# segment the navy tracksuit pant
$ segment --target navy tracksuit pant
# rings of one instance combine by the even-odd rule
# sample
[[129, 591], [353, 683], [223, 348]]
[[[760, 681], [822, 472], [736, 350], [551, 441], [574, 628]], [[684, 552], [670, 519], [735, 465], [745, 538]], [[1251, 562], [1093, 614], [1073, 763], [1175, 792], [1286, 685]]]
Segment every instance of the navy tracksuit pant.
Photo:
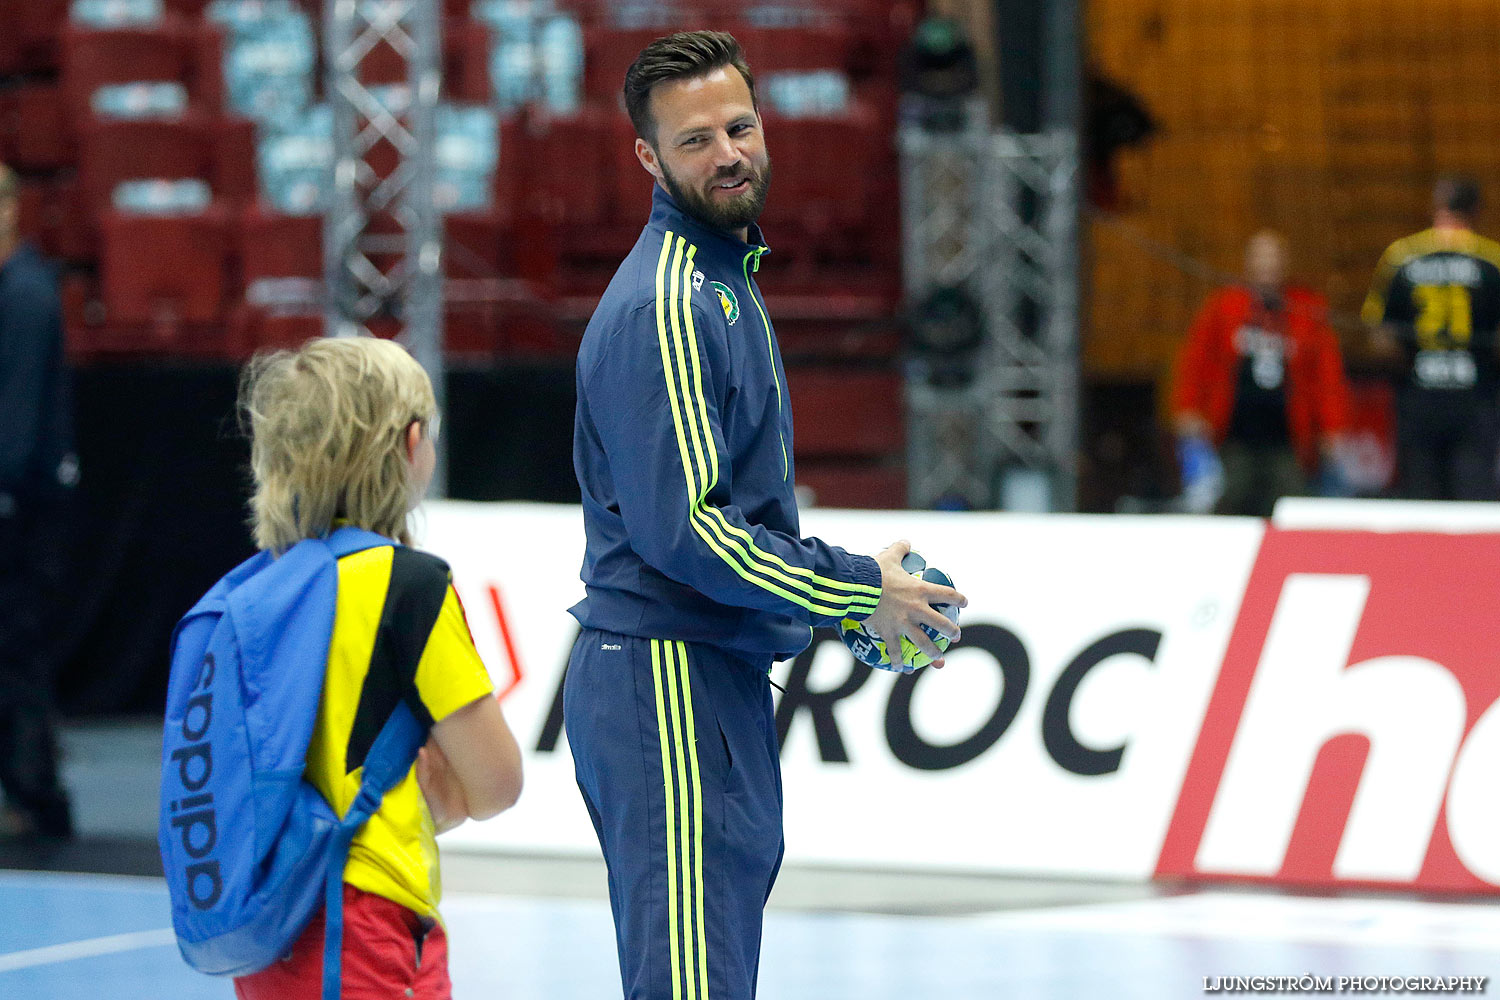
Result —
[[577, 778], [606, 859], [625, 1000], [748, 1000], [755, 996], [763, 909], [779, 869], [783, 848], [781, 779], [773, 707], [766, 669], [705, 644], [640, 638], [584, 628], [571, 652], [564, 692], [564, 718]]

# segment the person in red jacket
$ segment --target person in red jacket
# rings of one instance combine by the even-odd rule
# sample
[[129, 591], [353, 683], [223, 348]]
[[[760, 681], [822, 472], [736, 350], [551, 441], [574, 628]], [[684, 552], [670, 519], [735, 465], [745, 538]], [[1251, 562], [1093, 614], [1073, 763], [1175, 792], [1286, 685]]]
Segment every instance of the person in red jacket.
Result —
[[1215, 508], [1221, 513], [1268, 516], [1277, 497], [1307, 493], [1322, 463], [1330, 461], [1347, 420], [1348, 396], [1337, 339], [1326, 321], [1326, 302], [1313, 292], [1288, 285], [1286, 241], [1273, 231], [1260, 231], [1250, 239], [1246, 252], [1245, 283], [1217, 290], [1200, 311], [1181, 349], [1171, 400], [1173, 423], [1184, 462], [1185, 493], [1192, 498], [1204, 467], [1212, 468], [1215, 450], [1222, 465], [1222, 494]]

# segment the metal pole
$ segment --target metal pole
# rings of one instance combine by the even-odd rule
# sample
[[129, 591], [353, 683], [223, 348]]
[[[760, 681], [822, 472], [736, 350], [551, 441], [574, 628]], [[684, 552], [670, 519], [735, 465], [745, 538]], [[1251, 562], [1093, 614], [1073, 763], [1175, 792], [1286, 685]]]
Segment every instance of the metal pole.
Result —
[[352, 305], [356, 295], [348, 262], [367, 223], [357, 185], [360, 162], [354, 141], [357, 124], [355, 106], [349, 95], [349, 83], [356, 82], [357, 57], [352, 49], [355, 36], [356, 0], [328, 0], [324, 6], [325, 92], [331, 107], [334, 151], [332, 185], [323, 225], [323, 253], [325, 284], [324, 329], [325, 336], [343, 336], [362, 332], [363, 328], [352, 316]]
[[[334, 161], [332, 191], [324, 222], [325, 332], [329, 336], [368, 335], [370, 320], [393, 313], [401, 322], [400, 339], [429, 374], [441, 411], [447, 399], [441, 333], [443, 305], [441, 216], [435, 203], [437, 124], [441, 85], [441, 0], [325, 0], [325, 92], [332, 108]], [[405, 62], [406, 97], [391, 89], [379, 94], [360, 79], [363, 60], [376, 50], [393, 52]], [[447, 475], [446, 451], [440, 440], [431, 494], [446, 495]], [[395, 150], [397, 163], [382, 177], [369, 157], [377, 147]], [[372, 215], [393, 223], [399, 232], [370, 232]]]
[[1053, 382], [1056, 411], [1048, 430], [1050, 451], [1056, 458], [1054, 509], [1069, 511], [1077, 509], [1080, 402], [1079, 394], [1080, 271], [1081, 154], [1083, 29], [1081, 0], [1049, 0], [1045, 6], [1043, 114], [1044, 128], [1056, 152], [1045, 229], [1053, 251], [1051, 309], [1043, 335], [1054, 363]]
[[[437, 119], [441, 80], [441, 20], [438, 0], [415, 0], [411, 14], [414, 51], [408, 65], [408, 81], [412, 96], [409, 123], [415, 142], [408, 159], [411, 169], [401, 207], [407, 229], [406, 264], [403, 311], [405, 343], [430, 376], [440, 413], [446, 406], [446, 375], [442, 342], [443, 289], [442, 256], [442, 218], [435, 204]], [[447, 451], [445, 438], [438, 440], [436, 449], [437, 463], [429, 495], [440, 497], [447, 495]]]

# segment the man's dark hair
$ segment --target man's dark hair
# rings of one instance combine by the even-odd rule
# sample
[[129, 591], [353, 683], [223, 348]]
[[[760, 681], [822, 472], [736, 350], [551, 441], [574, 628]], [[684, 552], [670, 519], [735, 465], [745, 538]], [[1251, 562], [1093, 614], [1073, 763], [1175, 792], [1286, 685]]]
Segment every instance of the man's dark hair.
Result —
[[702, 30], [677, 33], [657, 39], [644, 48], [627, 71], [623, 92], [627, 112], [638, 136], [654, 146], [656, 124], [650, 110], [650, 96], [654, 87], [665, 82], [700, 77], [722, 67], [731, 66], [738, 70], [749, 88], [753, 106], [757, 108], [754, 78], [739, 44], [733, 36], [725, 32]]
[[1481, 203], [1481, 195], [1478, 183], [1471, 177], [1455, 174], [1440, 177], [1434, 188], [1434, 206], [1438, 209], [1444, 209], [1470, 220], [1477, 218]]

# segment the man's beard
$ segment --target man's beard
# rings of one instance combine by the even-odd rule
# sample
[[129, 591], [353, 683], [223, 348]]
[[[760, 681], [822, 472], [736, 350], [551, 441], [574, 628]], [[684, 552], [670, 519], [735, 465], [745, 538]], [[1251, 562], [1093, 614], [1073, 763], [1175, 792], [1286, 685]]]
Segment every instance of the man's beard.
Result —
[[720, 171], [710, 183], [715, 184], [749, 171], [747, 190], [730, 199], [716, 199], [710, 193], [686, 189], [662, 162], [663, 177], [666, 188], [678, 206], [689, 214], [712, 227], [725, 230], [738, 230], [756, 221], [764, 208], [771, 178], [771, 163], [768, 156], [762, 169], [756, 170], [751, 166], [733, 168], [727, 171]]

